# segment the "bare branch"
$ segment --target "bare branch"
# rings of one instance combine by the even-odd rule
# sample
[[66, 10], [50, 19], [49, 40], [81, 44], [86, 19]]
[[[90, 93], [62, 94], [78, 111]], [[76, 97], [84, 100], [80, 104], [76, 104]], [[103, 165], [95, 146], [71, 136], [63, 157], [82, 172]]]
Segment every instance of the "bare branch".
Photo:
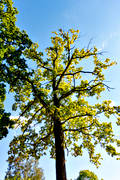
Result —
[[113, 88], [103, 83], [102, 84], [108, 89], [106, 90], [110, 91], [110, 89], [116, 89], [114, 88]]
[[89, 48], [89, 47], [93, 39], [94, 38], [91, 38], [88, 43], [87, 48], [88, 50]]

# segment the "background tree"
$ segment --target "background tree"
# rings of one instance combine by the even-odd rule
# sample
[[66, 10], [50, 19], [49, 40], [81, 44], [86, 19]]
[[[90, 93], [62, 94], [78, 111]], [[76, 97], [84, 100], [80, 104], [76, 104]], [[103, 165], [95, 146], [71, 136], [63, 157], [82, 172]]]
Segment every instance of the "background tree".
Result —
[[[101, 154], [95, 151], [95, 147], [99, 145], [107, 151], [109, 155], [114, 156], [119, 155], [114, 146], [116, 143], [119, 147], [120, 141], [115, 138], [111, 121], [108, 120], [112, 115], [116, 115], [116, 121], [117, 125], [120, 125], [119, 111], [120, 107], [115, 107], [111, 105], [111, 100], [99, 101], [102, 93], [105, 89], [110, 90], [110, 87], [105, 82], [105, 75], [104, 77], [105, 70], [115, 64], [115, 62], [111, 62], [108, 58], [104, 60], [100, 58], [101, 53], [99, 53], [96, 47], [92, 48], [76, 48], [76, 42], [80, 32], [72, 29], [65, 33], [61, 28], [58, 32], [54, 32], [51, 41], [52, 45], [46, 49], [46, 54], [43, 58], [43, 53], [37, 51], [38, 45], [34, 43], [32, 46], [24, 51], [24, 57], [30, 60], [33, 60], [33, 69], [28, 68], [27, 74], [23, 69], [22, 72], [16, 71], [16, 78], [12, 83], [11, 89], [15, 94], [15, 103], [13, 106], [13, 110], [17, 110], [18, 107], [21, 111], [19, 119], [14, 120], [21, 129], [21, 135], [15, 137], [10, 144], [9, 156], [8, 160], [11, 165], [14, 164], [19, 157], [28, 158], [32, 156], [38, 159], [42, 156], [49, 152], [51, 157], [56, 159], [56, 180], [66, 180], [65, 159], [64, 149], [76, 156], [82, 156], [84, 148], [88, 150], [89, 158], [97, 167], [100, 163]], [[91, 104], [91, 96], [94, 100]], [[102, 119], [104, 114], [105, 121]], [[24, 119], [20, 119], [23, 115]]]
[[21, 32], [18, 27], [17, 28], [15, 24], [16, 20], [17, 9], [12, 6], [12, 0], [0, 0], [0, 139], [1, 139], [7, 135], [8, 131], [8, 127], [12, 128], [13, 123], [14, 122], [10, 120], [10, 113], [6, 113], [4, 109], [4, 103], [6, 91], [6, 83], [9, 83], [11, 87], [11, 78], [12, 80], [12, 84], [14, 81], [14, 77], [15, 79], [17, 75], [16, 71], [18, 71], [22, 74], [22, 71], [26, 69], [27, 65], [24, 58], [23, 57], [23, 52], [26, 48], [30, 47], [31, 43], [30, 39], [29, 39], [27, 34], [23, 31]]
[[38, 161], [33, 159], [25, 160], [18, 159], [15, 163], [14, 165], [16, 166], [11, 166], [9, 163], [9, 166], [8, 171], [6, 173], [5, 180], [17, 180], [15, 179], [22, 180], [44, 180], [43, 171], [42, 169], [38, 167]]
[[78, 176], [77, 180], [98, 180], [98, 178], [96, 174], [91, 171], [87, 170], [82, 170], [81, 172], [80, 170], [79, 177]]

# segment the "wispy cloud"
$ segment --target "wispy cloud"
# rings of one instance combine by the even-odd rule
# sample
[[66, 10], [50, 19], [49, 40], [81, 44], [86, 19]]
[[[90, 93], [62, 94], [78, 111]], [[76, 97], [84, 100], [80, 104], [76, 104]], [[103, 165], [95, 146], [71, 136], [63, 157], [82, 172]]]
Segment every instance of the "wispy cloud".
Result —
[[120, 37], [120, 33], [118, 32], [111, 32], [109, 36], [110, 39], [117, 38], [115, 37]]
[[107, 40], [104, 40], [101, 44], [99, 49], [97, 50], [101, 51], [105, 50], [107, 46], [107, 42], [108, 44]]
[[103, 50], [107, 49], [107, 48], [110, 43], [110, 41], [111, 41], [117, 38], [120, 38], [120, 33], [118, 32], [112, 32], [108, 34], [107, 38], [103, 40], [101, 44], [99, 49], [100, 51]]

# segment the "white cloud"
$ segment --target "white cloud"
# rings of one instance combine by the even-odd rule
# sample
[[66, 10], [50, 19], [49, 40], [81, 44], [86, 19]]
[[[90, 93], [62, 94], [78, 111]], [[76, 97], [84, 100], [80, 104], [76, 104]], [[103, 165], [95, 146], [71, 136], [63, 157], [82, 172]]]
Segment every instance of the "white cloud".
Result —
[[107, 45], [107, 41], [105, 40], [104, 40], [101, 45], [99, 49], [97, 50], [102, 51], [106, 48]]
[[112, 32], [112, 34], [111, 32], [109, 37], [110, 39], [115, 38], [119, 36], [120, 36], [120, 33], [116, 32]]
[[102, 44], [102, 49], [106, 48], [105, 47], [105, 41], [103, 41]]

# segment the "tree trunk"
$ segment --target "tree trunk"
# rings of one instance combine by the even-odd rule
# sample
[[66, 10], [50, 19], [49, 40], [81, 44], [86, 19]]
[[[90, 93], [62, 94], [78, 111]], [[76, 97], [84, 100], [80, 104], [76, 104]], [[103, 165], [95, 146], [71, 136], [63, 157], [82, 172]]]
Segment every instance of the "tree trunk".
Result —
[[65, 159], [64, 146], [64, 136], [61, 125], [59, 120], [56, 119], [54, 122], [54, 127], [55, 143], [56, 159], [56, 180], [67, 180], [66, 175]]

